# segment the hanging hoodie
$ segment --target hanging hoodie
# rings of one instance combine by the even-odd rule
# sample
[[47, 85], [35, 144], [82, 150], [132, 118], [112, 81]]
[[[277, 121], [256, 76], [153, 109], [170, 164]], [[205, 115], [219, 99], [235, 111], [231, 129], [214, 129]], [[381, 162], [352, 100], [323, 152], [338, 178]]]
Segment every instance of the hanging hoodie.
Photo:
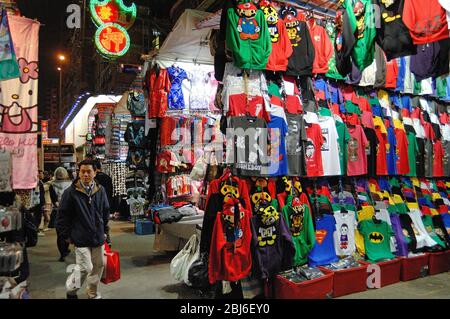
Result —
[[349, 7], [350, 1], [344, 3], [344, 8], [348, 11], [349, 16], [353, 16], [354, 22], [356, 19], [356, 42], [352, 54], [352, 59], [359, 70], [363, 70], [372, 63], [374, 58], [375, 42], [374, 42], [376, 34], [374, 12], [371, 0], [353, 0], [353, 5]]
[[393, 0], [389, 1], [381, 0], [375, 0], [375, 2], [378, 6], [381, 14], [380, 24], [380, 28], [377, 28], [376, 40], [380, 45], [385, 53], [388, 61], [398, 57], [413, 55], [417, 52], [408, 29], [405, 25], [402, 19], [404, 0]]
[[402, 19], [404, 23], [409, 30], [414, 43], [415, 44], [423, 44], [435, 42], [449, 37], [448, 24], [446, 20], [446, 10], [439, 4], [438, 0], [405, 0]]
[[282, 6], [279, 13], [286, 26], [287, 32], [292, 45], [293, 52], [289, 59], [286, 75], [295, 76], [312, 75], [312, 71], [315, 54], [314, 48], [306, 22], [298, 20], [297, 15], [298, 15], [297, 11], [294, 7], [286, 6]]
[[374, 88], [381, 88], [385, 87], [386, 81], [386, 62], [385, 57], [383, 51], [380, 46], [376, 43], [375, 48], [376, 72]]
[[210, 283], [213, 284], [217, 281], [221, 280], [232, 281], [237, 281], [248, 276], [252, 268], [251, 247], [251, 240], [250, 211], [243, 208], [238, 198], [230, 198], [224, 202], [222, 211], [217, 214], [211, 240], [210, 251], [208, 265], [208, 275]]
[[309, 28], [315, 52], [315, 57], [313, 65], [313, 74], [322, 74], [327, 73], [329, 69], [328, 66], [329, 61], [333, 55], [333, 50], [331, 42], [325, 29], [321, 26], [316, 23], [315, 19], [311, 19], [308, 23]]
[[432, 76], [437, 72], [439, 52], [440, 51], [439, 42], [434, 42], [432, 43], [422, 44], [418, 45], [417, 50], [417, 54], [412, 56], [410, 62], [410, 70], [415, 76], [416, 81], [421, 81], [428, 78]]
[[283, 20], [279, 18], [278, 13], [273, 5], [268, 1], [261, 1], [260, 5], [263, 12], [268, 25], [272, 46], [272, 50], [267, 63], [266, 70], [275, 71], [286, 71], [289, 57], [291, 56], [293, 51], [291, 43]]
[[228, 8], [228, 22], [226, 30], [226, 44], [228, 49], [232, 51], [235, 66], [242, 69], [246, 69], [265, 70], [268, 59], [271, 53], [272, 48], [269, 30], [263, 12], [257, 8], [255, 4], [248, 0], [242, 0], [237, 3], [235, 8]]
[[[351, 16], [347, 10], [343, 10], [341, 11], [337, 11], [336, 18], [336, 34], [335, 39], [333, 44], [335, 52], [336, 60], [336, 65], [337, 69], [342, 76], [346, 76], [348, 74], [352, 71], [351, 55], [356, 41], [355, 35], [356, 27], [356, 22], [353, 14]], [[348, 6], [352, 6], [349, 3]]]
[[260, 206], [257, 213], [251, 218], [253, 249], [253, 274], [263, 280], [265, 280], [273, 277], [281, 271], [292, 267], [292, 261], [295, 254], [295, 247], [292, 241], [290, 232], [285, 221], [280, 215], [274, 207], [269, 204]]
[[306, 264], [308, 255], [315, 243], [315, 232], [310, 211], [307, 205], [302, 203], [301, 202], [300, 198], [289, 195], [287, 199], [287, 204], [283, 207], [282, 212], [283, 216], [290, 231], [295, 248], [295, 255], [293, 259], [293, 266], [300, 266]]

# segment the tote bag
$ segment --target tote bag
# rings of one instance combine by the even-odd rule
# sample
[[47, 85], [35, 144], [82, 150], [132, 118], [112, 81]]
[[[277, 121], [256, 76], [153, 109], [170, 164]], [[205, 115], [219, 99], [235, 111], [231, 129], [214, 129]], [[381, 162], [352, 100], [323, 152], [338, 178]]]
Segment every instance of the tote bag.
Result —
[[170, 266], [170, 272], [174, 279], [178, 281], [182, 281], [191, 287], [191, 284], [188, 279], [189, 269], [194, 262], [199, 258], [199, 244], [200, 244], [197, 234], [193, 234], [185, 246], [172, 260]]

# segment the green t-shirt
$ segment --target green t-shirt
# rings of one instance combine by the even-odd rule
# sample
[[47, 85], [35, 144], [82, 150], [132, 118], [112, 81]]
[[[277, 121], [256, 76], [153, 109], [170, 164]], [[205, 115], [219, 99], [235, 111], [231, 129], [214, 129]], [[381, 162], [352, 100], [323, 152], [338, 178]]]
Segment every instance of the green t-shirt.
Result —
[[396, 257], [391, 253], [390, 244], [390, 237], [394, 235], [394, 233], [390, 225], [383, 221], [375, 223], [372, 219], [367, 219], [369, 220], [364, 220], [359, 223], [358, 228], [359, 231], [364, 238], [365, 251], [367, 259], [372, 262], [376, 262], [381, 261], [387, 259], [392, 259]]
[[408, 155], [410, 171], [406, 176], [417, 176], [416, 165], [416, 158], [419, 152], [419, 148], [417, 142], [416, 136], [413, 132], [409, 132], [407, 133], [408, 147]]
[[419, 95], [421, 94], [422, 90], [421, 82], [419, 81], [414, 80], [414, 93], [415, 95]]
[[322, 116], [332, 116], [332, 114], [331, 110], [325, 107], [320, 107], [319, 110], [319, 115]]
[[[376, 27], [374, 11], [371, 0], [353, 0], [351, 1], [344, 1], [343, 7], [347, 10], [352, 28], [355, 26], [356, 32], [356, 43], [353, 49], [352, 56], [353, 61], [361, 72], [373, 62], [375, 53], [375, 40], [376, 32], [375, 25]], [[355, 5], [359, 2], [363, 3], [364, 11], [357, 17], [354, 12]]]
[[272, 81], [268, 86], [268, 92], [270, 96], [278, 96], [276, 97], [282, 98], [282, 96], [280, 92], [280, 88], [274, 83]]
[[358, 105], [354, 104], [351, 100], [347, 100], [345, 103], [345, 108], [349, 114], [350, 113], [360, 115], [361, 115], [361, 111]]
[[342, 171], [342, 175], [346, 175], [347, 173], [347, 146], [348, 142], [350, 139], [350, 134], [347, 127], [345, 123], [338, 121], [336, 121], [336, 127], [338, 134], [338, 145], [340, 162], [340, 166]]
[[437, 78], [436, 79], [436, 88], [437, 96], [440, 98], [445, 98], [447, 95], [446, 91], [447, 87], [447, 78], [445, 77], [439, 77]]
[[422, 215], [422, 220], [425, 227], [425, 228], [432, 239], [438, 243], [438, 244], [444, 248], [446, 248], [446, 245], [438, 235], [436, 234], [433, 222], [432, 217], [428, 215], [424, 215], [423, 217]]
[[292, 239], [295, 249], [295, 254], [293, 260], [293, 266], [298, 266], [306, 264], [308, 260], [308, 255], [315, 243], [315, 232], [310, 211], [307, 205], [303, 204], [301, 206], [302, 210], [296, 211], [292, 206], [292, 201], [293, 197], [290, 194], [287, 199], [287, 203], [282, 210], [282, 214], [291, 233]]

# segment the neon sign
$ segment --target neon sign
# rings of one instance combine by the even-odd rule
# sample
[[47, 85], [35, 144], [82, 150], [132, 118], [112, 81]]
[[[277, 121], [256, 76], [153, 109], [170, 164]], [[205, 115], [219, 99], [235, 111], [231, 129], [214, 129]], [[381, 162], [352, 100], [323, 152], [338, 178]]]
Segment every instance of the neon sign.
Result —
[[127, 32], [123, 27], [116, 23], [107, 23], [97, 29], [95, 36], [95, 41], [97, 49], [106, 57], [112, 58], [119, 57], [123, 56], [128, 50], [130, 46], [130, 38]]
[[137, 9], [134, 3], [129, 7], [123, 4], [123, 0], [90, 0], [90, 8], [91, 16], [96, 26], [100, 28], [103, 24], [110, 23], [116, 23], [128, 30], [134, 23], [137, 15]]

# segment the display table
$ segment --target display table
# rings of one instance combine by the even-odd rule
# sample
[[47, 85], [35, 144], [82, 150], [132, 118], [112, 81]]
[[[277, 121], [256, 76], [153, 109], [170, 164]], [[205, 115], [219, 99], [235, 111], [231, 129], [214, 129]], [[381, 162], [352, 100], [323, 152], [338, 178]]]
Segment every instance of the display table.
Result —
[[182, 249], [193, 234], [197, 234], [200, 238], [201, 232], [201, 228], [203, 220], [203, 215], [198, 215], [194, 216], [190, 216], [184, 217], [179, 221], [175, 223], [166, 224], [162, 224], [156, 225], [155, 241], [154, 242], [153, 251], [157, 252], [172, 251], [178, 251]]

